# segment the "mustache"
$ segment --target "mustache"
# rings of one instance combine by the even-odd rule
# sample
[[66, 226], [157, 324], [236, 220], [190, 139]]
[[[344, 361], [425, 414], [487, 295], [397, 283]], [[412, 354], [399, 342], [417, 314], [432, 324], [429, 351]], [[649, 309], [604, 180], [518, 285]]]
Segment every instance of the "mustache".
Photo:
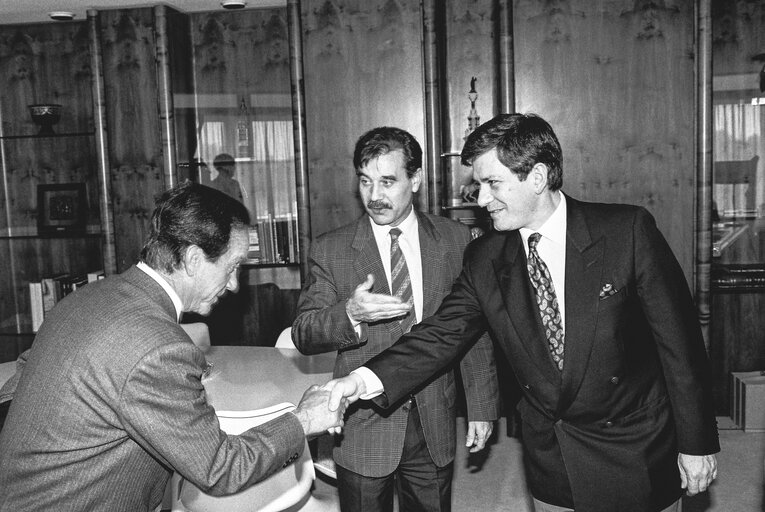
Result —
[[376, 200], [378, 201], [368, 201], [366, 205], [368, 209], [390, 209], [392, 208], [389, 204], [384, 201], [380, 200]]

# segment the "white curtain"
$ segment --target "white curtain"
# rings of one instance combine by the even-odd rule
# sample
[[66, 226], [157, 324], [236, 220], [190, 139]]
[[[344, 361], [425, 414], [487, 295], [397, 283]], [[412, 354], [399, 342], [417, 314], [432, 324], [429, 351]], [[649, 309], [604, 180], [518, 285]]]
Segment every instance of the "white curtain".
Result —
[[[714, 162], [749, 161], [754, 157], [758, 157], [756, 172], [748, 184], [714, 184], [713, 197], [720, 215], [725, 216], [737, 216], [743, 214], [751, 214], [752, 209], [757, 216], [765, 216], [765, 141], [763, 137], [763, 123], [765, 119], [762, 115], [763, 106], [740, 103], [733, 104], [718, 104], [714, 106]], [[747, 202], [747, 197], [754, 197], [753, 201]]]

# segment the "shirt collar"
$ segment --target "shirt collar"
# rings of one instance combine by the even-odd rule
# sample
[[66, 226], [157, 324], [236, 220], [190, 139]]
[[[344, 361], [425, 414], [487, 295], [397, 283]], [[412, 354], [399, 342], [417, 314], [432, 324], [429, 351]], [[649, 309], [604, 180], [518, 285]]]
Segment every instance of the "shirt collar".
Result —
[[533, 230], [526, 228], [520, 228], [519, 231], [527, 249], [528, 246], [528, 239], [531, 234], [537, 232], [543, 237], [548, 239], [559, 245], [565, 246], [566, 237], [567, 217], [566, 200], [564, 195], [559, 191], [555, 192], [561, 197], [559, 204], [550, 216], [539, 229]]
[[[414, 208], [411, 207], [409, 215], [396, 227], [400, 229], [403, 237], [412, 240], [417, 236], [418, 225], [417, 220], [417, 216], [414, 212]], [[389, 237], [389, 233], [392, 228], [390, 225], [377, 225], [369, 216], [369, 221], [376, 239], [387, 238]]]
[[177, 293], [163, 277], [143, 261], [141, 261], [135, 266], [144, 272], [158, 283], [163, 288], [170, 298], [176, 311], [176, 317], [177, 321], [180, 321], [181, 314], [183, 310], [183, 305], [181, 299]]

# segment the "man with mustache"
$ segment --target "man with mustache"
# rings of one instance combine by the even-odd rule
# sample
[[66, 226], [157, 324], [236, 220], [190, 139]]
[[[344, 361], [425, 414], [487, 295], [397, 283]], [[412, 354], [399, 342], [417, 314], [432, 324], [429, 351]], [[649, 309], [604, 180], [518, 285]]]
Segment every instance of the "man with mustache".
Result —
[[61, 300], [46, 317], [32, 345], [0, 437], [0, 511], [78, 510], [131, 511], [154, 510], [160, 503], [172, 470], [209, 494], [226, 495], [242, 490], [295, 461], [305, 446], [305, 438], [342, 424], [342, 412], [330, 413], [327, 407], [328, 392], [312, 386], [293, 412], [234, 436], [221, 431], [214, 409], [208, 404], [201, 378], [207, 368], [205, 357], [177, 322], [183, 310], [207, 316], [222, 294], [237, 291], [239, 267], [248, 250], [248, 215], [244, 205], [213, 188], [188, 183], [165, 192], [158, 201], [139, 263], [120, 274], [92, 283]]
[[[414, 136], [399, 128], [379, 127], [364, 134], [355, 145], [354, 160], [360, 196], [367, 213], [355, 222], [318, 237], [312, 244], [309, 275], [298, 304], [298, 315], [291, 331], [296, 346], [305, 354], [338, 351], [334, 377], [344, 376], [392, 344], [415, 323], [433, 313], [449, 290], [461, 267], [463, 250], [471, 239], [469, 229], [460, 223], [414, 210], [413, 200], [422, 180], [422, 151]], [[450, 511], [451, 484], [455, 449], [455, 378], [453, 370], [461, 358], [455, 357], [453, 363], [401, 399], [391, 410], [385, 411], [361, 401], [347, 416], [344, 432], [334, 450], [342, 511], [392, 511], [394, 486], [398, 487], [399, 511]], [[474, 452], [483, 448], [499, 415], [498, 388], [491, 341], [485, 336], [459, 362], [467, 397], [468, 429], [466, 444]]]

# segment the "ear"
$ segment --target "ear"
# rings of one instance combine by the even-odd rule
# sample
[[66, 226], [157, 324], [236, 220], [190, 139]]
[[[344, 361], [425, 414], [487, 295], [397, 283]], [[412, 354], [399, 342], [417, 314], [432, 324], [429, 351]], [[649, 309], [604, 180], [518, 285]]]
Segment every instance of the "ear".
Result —
[[419, 189], [421, 184], [422, 178], [422, 170], [420, 167], [415, 173], [410, 179], [410, 180], [412, 184], [412, 189], [413, 193], [416, 193]]
[[545, 164], [541, 163], [536, 163], [532, 168], [527, 179], [531, 179], [534, 190], [537, 194], [542, 193], [547, 187], [548, 168]]
[[205, 259], [204, 251], [198, 245], [190, 245], [185, 250], [182, 260], [186, 274], [193, 277], [198, 271], [201, 264]]

